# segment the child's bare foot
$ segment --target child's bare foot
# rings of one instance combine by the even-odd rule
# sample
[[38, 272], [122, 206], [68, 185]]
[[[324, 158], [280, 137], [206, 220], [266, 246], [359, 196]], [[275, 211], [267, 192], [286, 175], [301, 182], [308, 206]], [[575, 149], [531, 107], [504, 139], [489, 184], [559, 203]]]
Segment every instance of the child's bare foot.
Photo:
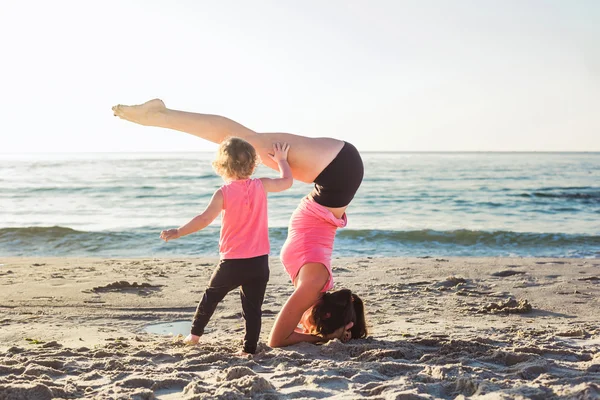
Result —
[[194, 345], [198, 344], [200, 337], [192, 334], [189, 334], [185, 339], [184, 337], [183, 343], [189, 345]]
[[112, 108], [114, 115], [122, 119], [142, 125], [148, 126], [153, 124], [155, 121], [155, 117], [166, 110], [164, 102], [159, 99], [154, 99], [139, 105], [128, 106], [124, 105], [117, 105]]
[[243, 357], [247, 358], [252, 356], [252, 354], [250, 353], [248, 353], [242, 350], [238, 351], [239, 352], [234, 353], [234, 356]]

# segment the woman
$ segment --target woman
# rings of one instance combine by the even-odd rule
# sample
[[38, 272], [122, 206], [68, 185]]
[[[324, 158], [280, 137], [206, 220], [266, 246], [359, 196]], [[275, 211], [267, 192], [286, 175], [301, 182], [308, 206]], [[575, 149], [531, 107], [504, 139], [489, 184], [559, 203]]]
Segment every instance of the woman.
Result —
[[[331, 266], [331, 256], [336, 228], [346, 226], [345, 210], [355, 194], [363, 178], [363, 165], [359, 153], [351, 144], [332, 138], [311, 138], [285, 133], [257, 133], [232, 120], [218, 115], [202, 114], [167, 109], [161, 100], [155, 99], [140, 105], [128, 106], [118, 105], [113, 108], [114, 115], [137, 124], [172, 129], [195, 135], [215, 143], [220, 143], [228, 137], [235, 136], [244, 139], [256, 149], [265, 165], [278, 171], [278, 166], [269, 156], [275, 142], [290, 144], [288, 160], [294, 178], [306, 183], [315, 183], [315, 188], [301, 203], [292, 215], [287, 238], [281, 253], [281, 260], [295, 287], [295, 291], [286, 302], [276, 319], [269, 338], [269, 346], [282, 347], [302, 342], [316, 343], [337, 338], [346, 341], [352, 338], [366, 337], [367, 333], [364, 316], [364, 307], [360, 298], [348, 290], [326, 293], [333, 285]], [[304, 329], [297, 329], [301, 322]]]

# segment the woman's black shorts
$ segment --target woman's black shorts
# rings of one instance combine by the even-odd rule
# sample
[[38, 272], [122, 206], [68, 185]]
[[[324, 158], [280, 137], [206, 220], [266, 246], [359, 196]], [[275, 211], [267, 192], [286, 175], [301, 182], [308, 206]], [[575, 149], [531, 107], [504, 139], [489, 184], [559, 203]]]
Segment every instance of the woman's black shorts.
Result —
[[352, 200], [361, 184], [364, 173], [364, 168], [362, 160], [358, 151], [352, 144], [344, 141], [344, 146], [333, 160], [317, 177], [314, 182], [315, 186], [311, 194], [312, 198], [319, 204], [328, 207], [334, 208], [347, 206]]

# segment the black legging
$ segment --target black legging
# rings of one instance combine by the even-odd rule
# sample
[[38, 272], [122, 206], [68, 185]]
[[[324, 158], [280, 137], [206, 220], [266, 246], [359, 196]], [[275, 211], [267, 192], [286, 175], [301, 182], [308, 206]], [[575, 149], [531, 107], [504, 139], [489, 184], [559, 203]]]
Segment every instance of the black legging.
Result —
[[191, 333], [198, 336], [202, 335], [219, 302], [232, 290], [241, 286], [240, 294], [242, 305], [242, 313], [245, 323], [244, 352], [255, 354], [261, 328], [262, 305], [269, 276], [268, 255], [245, 259], [233, 259], [220, 261], [212, 276], [202, 299], [197, 308], [192, 325]]

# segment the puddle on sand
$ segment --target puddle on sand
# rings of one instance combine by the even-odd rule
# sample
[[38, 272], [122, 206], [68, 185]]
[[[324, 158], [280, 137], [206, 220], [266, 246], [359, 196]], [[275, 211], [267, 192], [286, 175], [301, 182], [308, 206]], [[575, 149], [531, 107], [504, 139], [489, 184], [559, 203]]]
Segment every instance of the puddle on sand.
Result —
[[561, 341], [571, 345], [573, 346], [582, 347], [600, 347], [600, 336], [595, 338], [584, 339], [580, 338], [562, 338]]
[[144, 332], [155, 334], [164, 335], [173, 335], [175, 336], [180, 334], [186, 336], [190, 333], [191, 325], [191, 321], [187, 320], [182, 321], [177, 321], [165, 323], [147, 325], [144, 329]]
[[182, 389], [160, 389], [153, 392], [156, 399], [161, 400], [179, 400], [184, 397], [184, 394], [182, 393]]

